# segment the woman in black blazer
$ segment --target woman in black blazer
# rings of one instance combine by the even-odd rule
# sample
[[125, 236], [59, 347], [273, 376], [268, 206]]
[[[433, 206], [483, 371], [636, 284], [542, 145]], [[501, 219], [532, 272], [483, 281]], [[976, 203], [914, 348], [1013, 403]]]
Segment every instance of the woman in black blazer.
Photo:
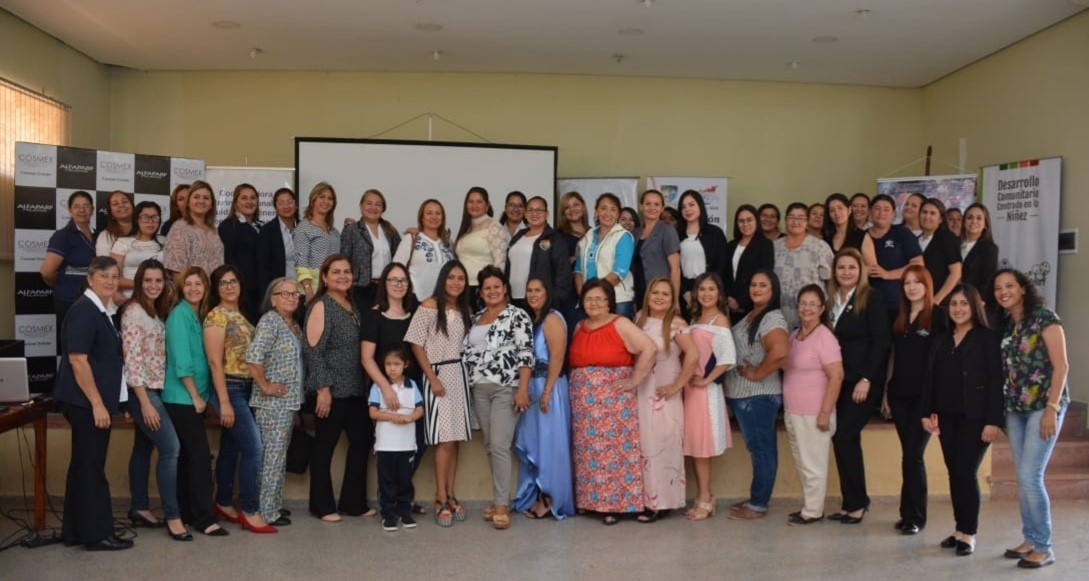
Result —
[[833, 277], [829, 280], [828, 307], [834, 332], [840, 344], [844, 373], [844, 381], [837, 404], [837, 429], [832, 439], [839, 474], [842, 499], [841, 511], [829, 518], [845, 524], [860, 524], [871, 501], [867, 493], [860, 434], [883, 398], [888, 355], [891, 343], [891, 332], [883, 297], [869, 286], [860, 252], [852, 248], [845, 248], [838, 253], [833, 263]]
[[919, 243], [923, 250], [923, 262], [933, 281], [934, 303], [943, 304], [953, 288], [959, 283], [962, 275], [962, 260], [959, 241], [948, 229], [944, 222], [945, 212], [945, 205], [936, 198], [931, 198], [923, 202], [919, 212], [922, 231], [919, 237]]
[[[702, 195], [694, 190], [686, 190], [677, 202], [684, 222], [677, 224], [681, 252], [681, 282], [680, 297], [682, 312], [687, 320], [689, 316], [694, 280], [706, 272], [716, 273], [724, 282], [726, 290], [730, 288], [730, 271], [726, 253], [727, 241], [722, 229], [710, 223]], [[742, 296], [748, 297], [747, 281]]]
[[274, 193], [273, 201], [277, 219], [271, 220], [260, 228], [258, 244], [261, 250], [257, 257], [258, 272], [256, 286], [264, 292], [272, 281], [281, 277], [295, 278], [293, 233], [298, 221], [298, 209], [294, 193], [288, 188], [281, 188]]
[[119, 539], [114, 535], [111, 499], [105, 467], [111, 428], [111, 416], [118, 413], [122, 393], [123, 354], [121, 338], [106, 308], [118, 287], [120, 270], [114, 258], [101, 256], [93, 258], [88, 267], [87, 284], [89, 288], [73, 303], [62, 324], [60, 361], [53, 395], [71, 426], [71, 455], [66, 484], [62, 536], [67, 545], [81, 544], [88, 550], [115, 550], [131, 548], [133, 541]]
[[749, 293], [749, 284], [754, 273], [761, 270], [773, 271], [775, 256], [773, 242], [760, 232], [756, 209], [750, 205], [742, 205], [735, 212], [733, 238], [726, 246], [725, 257], [725, 265], [727, 273], [723, 280], [727, 288], [727, 300], [730, 311], [731, 322], [736, 323], [754, 308]]
[[235, 266], [238, 270], [247, 291], [243, 299], [243, 310], [251, 321], [256, 321], [260, 318], [259, 309], [265, 290], [257, 284], [260, 279], [258, 266], [259, 232], [263, 224], [259, 219], [259, 196], [255, 187], [247, 183], [241, 183], [234, 189], [232, 203], [227, 215], [218, 227], [218, 232], [224, 248], [224, 263]]
[[[508, 249], [505, 271], [510, 278], [512, 304], [528, 310], [525, 300], [525, 286], [530, 279], [537, 278], [549, 285], [553, 304], [559, 305], [568, 304], [573, 298], [573, 278], [566, 237], [548, 225], [548, 205], [544, 198], [537, 196], [527, 201], [525, 217], [528, 227], [518, 231], [511, 240]], [[528, 244], [529, 261], [525, 259]]]
[[962, 229], [961, 251], [962, 255], [962, 282], [978, 289], [990, 289], [997, 269], [999, 250], [993, 239], [988, 208], [980, 203], [974, 203], [965, 210]]
[[998, 336], [988, 329], [981, 299], [977, 291], [971, 286], [959, 285], [950, 294], [948, 306], [950, 332], [940, 334], [935, 340], [930, 355], [923, 390], [922, 427], [929, 432], [938, 435], [949, 474], [951, 496], [956, 526], [954, 534], [941, 542], [943, 548], [955, 548], [958, 556], [973, 554], [980, 510], [980, 493], [977, 474], [988, 445], [996, 439], [1004, 425], [1004, 404], [1002, 359]]

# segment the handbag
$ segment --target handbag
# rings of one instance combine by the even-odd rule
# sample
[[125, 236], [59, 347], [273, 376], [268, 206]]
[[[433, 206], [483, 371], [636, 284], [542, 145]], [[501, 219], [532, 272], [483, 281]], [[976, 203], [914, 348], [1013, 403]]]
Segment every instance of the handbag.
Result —
[[307, 471], [312, 451], [314, 446], [315, 438], [306, 431], [302, 426], [301, 424], [293, 426], [290, 442], [286, 454], [286, 471], [297, 474], [303, 474]]

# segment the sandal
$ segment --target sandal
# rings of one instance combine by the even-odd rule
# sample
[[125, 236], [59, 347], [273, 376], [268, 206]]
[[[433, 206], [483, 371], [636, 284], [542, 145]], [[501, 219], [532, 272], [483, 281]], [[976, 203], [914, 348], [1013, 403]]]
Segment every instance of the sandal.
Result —
[[436, 524], [441, 527], [451, 527], [454, 519], [454, 515], [448, 503], [441, 503], [435, 502], [435, 516]]
[[504, 530], [510, 527], [511, 522], [509, 513], [500, 513], [496, 512], [492, 518], [493, 527], [498, 530]]
[[427, 515], [426, 508], [420, 503], [413, 502], [411, 506], [411, 510], [413, 514], [420, 515]]
[[452, 511], [454, 519], [460, 522], [465, 521], [467, 514], [466, 510], [459, 502], [456, 498], [451, 496], [448, 500], [447, 504], [450, 510]]
[[483, 515], [483, 520], [488, 522], [492, 522], [494, 517], [496, 513], [496, 508], [494, 504], [483, 510], [482, 517]]
[[686, 518], [691, 521], [701, 521], [714, 516], [716, 510], [713, 502], [706, 502], [697, 500], [694, 505], [692, 510], [686, 515]]
[[646, 524], [653, 523], [666, 516], [670, 513], [670, 510], [659, 510], [645, 509], [644, 512], [637, 516], [637, 521]]
[[616, 515], [610, 514], [605, 514], [602, 519], [602, 523], [606, 526], [612, 526], [618, 524], [619, 520]]

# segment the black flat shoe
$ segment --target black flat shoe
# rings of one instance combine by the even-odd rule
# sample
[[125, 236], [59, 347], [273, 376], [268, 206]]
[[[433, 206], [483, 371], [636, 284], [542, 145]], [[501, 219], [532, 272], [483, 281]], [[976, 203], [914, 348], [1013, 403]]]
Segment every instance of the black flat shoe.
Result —
[[894, 529], [897, 530], [902, 530], [907, 523], [908, 522], [903, 519], [898, 519], [894, 524]]
[[656, 511], [649, 509], [645, 509], [645, 511], [637, 517], [637, 521], [641, 523], [653, 523], [664, 517], [669, 515], [670, 510], [662, 510]]
[[956, 556], [966, 556], [970, 555], [974, 553], [974, 544], [971, 544], [960, 541], [956, 542]]
[[175, 541], [185, 542], [189, 542], [193, 541], [193, 537], [191, 533], [187, 530], [185, 532], [178, 534], [171, 532], [168, 528], [168, 533], [171, 539]]
[[[828, 516], [828, 520], [837, 521], [843, 521], [847, 514], [844, 512], [838, 512]], [[800, 515], [800, 510], [798, 514]]]
[[1006, 549], [1004, 553], [1004, 557], [1008, 559], [1022, 559], [1031, 552], [1031, 549], [1027, 551], [1022, 552], [1011, 549]]
[[151, 521], [142, 515], [134, 509], [130, 509], [127, 516], [131, 522], [133, 527], [158, 528], [165, 526], [164, 521]]
[[267, 524], [275, 527], [279, 527], [291, 525], [292, 521], [281, 513], [280, 517], [274, 521]]
[[122, 540], [112, 535], [95, 543], [84, 544], [84, 548], [89, 551], [113, 551], [129, 549], [135, 545], [132, 540]]
[[868, 509], [864, 507], [861, 514], [857, 517], [853, 517], [848, 514], [844, 514], [840, 520], [840, 524], [848, 524], [852, 525], [857, 524], [861, 524]]
[[[221, 526], [215, 525], [210, 525], [209, 528], [204, 529], [202, 533], [207, 536], [216, 537], [228, 536], [229, 532]], [[210, 528], [214, 526], [216, 528]]]
[[900, 531], [902, 535], [914, 535], [918, 534], [921, 530], [920, 526], [914, 523], [906, 523], [901, 527]]
[[939, 547], [948, 549], [957, 547], [958, 541], [955, 536], [951, 535], [942, 540]]
[[290, 510], [285, 508], [280, 508], [279, 511], [280, 515], [284, 517], [290, 517], [291, 515], [292, 514]]
[[1034, 561], [1023, 558], [1018, 561], [1017, 565], [1019, 568], [1036, 569], [1048, 566], [1055, 562], [1055, 558], [1053, 553], [1048, 553], [1047, 557], [1041, 561]]

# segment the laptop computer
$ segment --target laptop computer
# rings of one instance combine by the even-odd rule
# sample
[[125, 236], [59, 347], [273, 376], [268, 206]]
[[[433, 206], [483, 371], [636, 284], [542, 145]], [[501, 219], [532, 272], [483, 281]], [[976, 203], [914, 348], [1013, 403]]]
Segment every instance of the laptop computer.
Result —
[[30, 400], [26, 358], [0, 358], [0, 403], [24, 403]]

